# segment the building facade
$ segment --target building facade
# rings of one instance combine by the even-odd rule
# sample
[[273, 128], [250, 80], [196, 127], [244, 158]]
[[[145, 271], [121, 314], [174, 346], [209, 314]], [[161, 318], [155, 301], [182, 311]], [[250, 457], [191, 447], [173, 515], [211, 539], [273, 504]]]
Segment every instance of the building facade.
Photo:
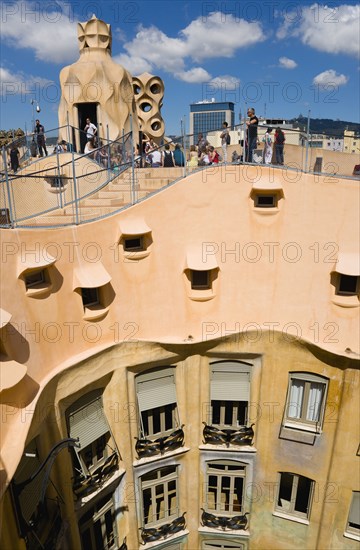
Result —
[[12, 550], [30, 548], [194, 550], [227, 549], [356, 549], [360, 538], [359, 501], [359, 333], [359, 279], [357, 182], [307, 174], [292, 182], [281, 168], [230, 165], [192, 174], [154, 196], [105, 219], [74, 227], [1, 230], [3, 258], [7, 276], [2, 285], [1, 322], [2, 500], [1, 548]]
[[198, 134], [201, 133], [205, 136], [210, 132], [221, 129], [223, 122], [227, 122], [229, 129], [232, 129], [234, 125], [234, 103], [230, 102], [217, 102], [214, 100], [210, 101], [201, 101], [190, 105], [190, 133], [193, 137], [192, 143], [197, 144]]

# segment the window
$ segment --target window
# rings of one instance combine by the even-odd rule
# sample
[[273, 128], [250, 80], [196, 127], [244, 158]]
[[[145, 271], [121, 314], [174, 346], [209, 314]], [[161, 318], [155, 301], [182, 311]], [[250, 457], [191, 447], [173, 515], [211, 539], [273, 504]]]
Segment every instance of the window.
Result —
[[143, 236], [136, 236], [132, 237], [124, 237], [124, 250], [127, 251], [139, 251], [144, 250], [144, 245]]
[[99, 288], [81, 288], [81, 293], [83, 305], [84, 307], [88, 307], [100, 304], [99, 292]]
[[140, 415], [140, 432], [142, 437], [164, 435], [170, 432], [179, 425], [176, 398], [175, 373], [175, 368], [167, 367], [169, 368], [159, 369], [142, 374], [137, 376], [136, 381], [137, 396]]
[[250, 372], [251, 364], [233, 361], [219, 361], [210, 364], [211, 376], [211, 403], [209, 424], [224, 427], [230, 426], [235, 428], [246, 425], [248, 421], [248, 405], [250, 397]]
[[204, 270], [206, 271], [203, 271], [191, 270], [191, 288], [194, 289], [207, 289], [211, 288], [210, 277], [210, 271]]
[[325, 406], [327, 386], [328, 380], [322, 377], [308, 373], [290, 373], [288, 392], [285, 415], [285, 426], [294, 427], [298, 429], [310, 430], [311, 431], [320, 432], [323, 421]]
[[207, 463], [206, 510], [211, 513], [229, 515], [229, 514], [238, 515], [243, 514], [244, 503], [243, 503], [245, 491], [245, 481], [246, 465], [233, 461], [223, 461], [221, 462], [215, 462]]
[[75, 402], [66, 412], [69, 430], [69, 436], [75, 438], [79, 438], [80, 448], [75, 448], [75, 468], [78, 472], [80, 467], [81, 474], [86, 477], [90, 475], [96, 470], [103, 465], [108, 458], [116, 453], [116, 449], [110, 431], [103, 409], [101, 390], [96, 390], [85, 395]]
[[114, 550], [118, 548], [118, 538], [116, 529], [115, 510], [113, 499], [107, 495], [107, 496], [99, 501], [95, 506], [91, 507], [85, 515], [83, 515], [79, 522], [79, 529], [80, 533], [82, 550]]
[[202, 545], [202, 550], [245, 550], [245, 543], [235, 542], [237, 541], [224, 540], [216, 539], [218, 540], [204, 541]]
[[346, 533], [354, 535], [360, 536], [360, 491], [353, 491], [352, 495], [352, 499], [346, 529]]
[[63, 188], [64, 186], [63, 180], [61, 176], [55, 176], [53, 177], [49, 177], [48, 180], [50, 184], [51, 188]]
[[359, 291], [359, 277], [357, 276], [341, 274], [339, 273], [338, 281], [337, 294], [340, 295], [357, 295]]
[[143, 511], [143, 527], [154, 526], [161, 523], [166, 523], [179, 516], [178, 495], [177, 482], [178, 484], [177, 466], [170, 466], [158, 470], [152, 471], [144, 475], [140, 478], [141, 482], [142, 503]]
[[7, 360], [8, 359], [8, 355], [5, 347], [3, 339], [0, 336], [0, 360], [3, 361]]
[[45, 270], [42, 270], [30, 273], [29, 273], [25, 275], [25, 279], [26, 289], [30, 288], [35, 287], [40, 284], [45, 283], [46, 279], [45, 274]]
[[277, 206], [278, 198], [276, 194], [256, 194], [255, 197], [255, 206], [259, 208], [268, 208], [275, 207]]
[[315, 483], [310, 479], [299, 475], [283, 472], [280, 475], [280, 481], [278, 494], [276, 504], [276, 510], [287, 514], [296, 516], [300, 518], [309, 518], [313, 490]]

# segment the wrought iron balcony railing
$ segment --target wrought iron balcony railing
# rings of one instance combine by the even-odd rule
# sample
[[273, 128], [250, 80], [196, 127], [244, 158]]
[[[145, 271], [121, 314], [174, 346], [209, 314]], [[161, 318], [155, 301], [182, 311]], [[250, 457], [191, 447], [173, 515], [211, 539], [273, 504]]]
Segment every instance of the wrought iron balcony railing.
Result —
[[230, 517], [222, 516], [215, 515], [205, 511], [202, 507], [201, 509], [202, 511], [201, 522], [202, 526], [218, 529], [225, 530], [245, 530], [248, 525], [248, 517], [249, 513], [247, 512], [244, 514]]
[[248, 445], [250, 446], [254, 443], [252, 443], [254, 435], [253, 424], [249, 427], [245, 426], [239, 429], [223, 429], [212, 426], [207, 424], [203, 421], [204, 427], [203, 431], [204, 443], [207, 444], [220, 445], [224, 444], [229, 448], [229, 444], [243, 446]]
[[74, 479], [73, 490], [76, 496], [80, 498], [84, 495], [97, 489], [99, 485], [108, 479], [109, 477], [118, 467], [119, 458], [117, 452], [113, 452], [105, 461], [102, 465], [97, 468], [88, 475], [82, 473]]
[[157, 541], [161, 539], [165, 539], [185, 529], [186, 525], [185, 517], [186, 511], [181, 516], [177, 518], [170, 523], [165, 524], [156, 528], [141, 528], [142, 544]]
[[143, 439], [135, 438], [137, 441], [135, 445], [135, 449], [137, 453], [139, 458], [154, 456], [159, 454], [163, 454], [181, 447], [184, 445], [184, 434], [183, 429], [184, 425], [183, 425], [167, 436], [161, 437], [154, 440], [148, 439]]

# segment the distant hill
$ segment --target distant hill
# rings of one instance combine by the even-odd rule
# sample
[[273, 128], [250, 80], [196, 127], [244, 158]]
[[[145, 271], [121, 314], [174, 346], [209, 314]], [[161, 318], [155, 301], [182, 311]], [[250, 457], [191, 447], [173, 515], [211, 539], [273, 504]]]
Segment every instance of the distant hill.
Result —
[[[329, 134], [328, 135], [343, 137], [344, 130], [349, 129], [347, 130], [353, 131], [358, 135], [360, 132], [360, 124], [344, 121], [328, 119], [310, 119], [310, 131], [313, 133]], [[292, 119], [288, 121], [298, 126], [303, 130], [306, 130], [307, 126], [307, 118], [300, 116], [297, 118]]]

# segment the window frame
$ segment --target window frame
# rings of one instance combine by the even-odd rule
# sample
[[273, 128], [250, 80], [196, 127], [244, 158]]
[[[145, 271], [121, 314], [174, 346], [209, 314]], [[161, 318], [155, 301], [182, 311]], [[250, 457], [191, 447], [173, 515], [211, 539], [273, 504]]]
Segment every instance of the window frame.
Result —
[[[336, 287], [336, 295], [341, 296], [357, 296], [360, 292], [360, 276], [356, 275], [349, 275], [342, 273], [338, 273], [338, 279]], [[350, 279], [355, 279], [355, 288], [352, 292], [352, 290], [343, 290], [341, 289], [341, 285], [345, 282], [345, 278]]]
[[[144, 235], [136, 235], [132, 236], [128, 235], [127, 236], [123, 236], [123, 246], [124, 252], [137, 252], [146, 250], [144, 240]], [[128, 246], [127, 243], [129, 241], [137, 241], [138, 240], [140, 245], [136, 246]]]
[[[289, 516], [303, 520], [308, 520], [310, 519], [312, 504], [315, 488], [315, 481], [299, 474], [295, 474], [291, 472], [279, 472], [279, 477], [278, 488], [275, 503], [275, 512], [285, 514]], [[307, 504], [307, 511], [306, 513], [296, 510], [295, 511], [296, 501], [298, 496], [298, 492], [299, 482], [300, 478], [306, 480], [310, 482], [310, 486]], [[286, 509], [278, 504], [280, 497], [281, 483], [283, 474], [293, 476], [290, 501], [285, 501], [289, 503], [289, 509]]]
[[[24, 274], [24, 278], [26, 290], [29, 290], [35, 288], [40, 288], [38, 287], [49, 282], [47, 277], [46, 268], [41, 268], [43, 269], [34, 270]], [[33, 278], [38, 275], [41, 277], [30, 282], [29, 283], [29, 279]]]
[[[169, 435], [180, 426], [179, 414], [177, 401], [176, 384], [176, 367], [169, 366], [167, 367], [153, 369], [144, 372], [136, 376], [135, 381], [135, 387], [137, 400], [138, 418], [138, 429], [140, 439], [155, 439]], [[161, 374], [165, 376], [173, 377], [174, 392], [175, 394], [175, 401], [161, 406], [148, 409], [142, 409], [140, 404], [139, 391], [140, 384], [149, 381], [158, 379]], [[154, 414], [159, 415], [159, 419], [160, 431], [154, 433]], [[171, 421], [172, 425], [166, 430], [166, 426], [167, 414], [171, 416]], [[147, 417], [147, 430], [145, 430], [145, 425], [143, 415]], [[150, 378], [152, 374], [154, 378]]]
[[[283, 427], [294, 428], [298, 430], [309, 431], [320, 435], [322, 431], [324, 420], [329, 383], [329, 379], [313, 373], [299, 372], [290, 372], [289, 376], [286, 400], [284, 411]], [[318, 420], [309, 420], [307, 417], [309, 410], [310, 393], [312, 384], [322, 384], [322, 392], [321, 401], [319, 407]], [[294, 381], [299, 381], [304, 383], [304, 389], [301, 398], [301, 409], [299, 418], [289, 415], [289, 408], [295, 404], [290, 401]]]
[[231, 540], [221, 539], [213, 539], [209, 540], [202, 540], [202, 550], [246, 550], [247, 547], [245, 542], [240, 542]]
[[[78, 526], [81, 546], [82, 550], [96, 550], [96, 544], [95, 525], [100, 519], [100, 524], [103, 541], [105, 540], [107, 523], [106, 525], [106, 515], [110, 510], [112, 517], [113, 543], [110, 547], [108, 543], [104, 546], [104, 550], [116, 550], [118, 547], [119, 536], [118, 538], [116, 517], [115, 512], [115, 505], [113, 495], [109, 494], [107, 502], [103, 503], [107, 496], [89, 509], [78, 521]], [[86, 530], [90, 530], [91, 549], [87, 546], [85, 549], [83, 545], [83, 536]], [[82, 522], [82, 520], [86, 515], [87, 517], [92, 510], [92, 517]]]
[[[80, 287], [80, 291], [82, 300], [82, 302], [84, 309], [93, 307], [98, 305], [102, 305], [101, 302], [100, 287], [89, 288], [87, 287]], [[89, 302], [85, 303], [84, 300], [84, 295], [83, 290], [88, 291], [95, 291], [96, 293], [96, 300]]]
[[[78, 454], [79, 460], [81, 464], [82, 470], [90, 475], [97, 469], [105, 464], [106, 460], [112, 455], [115, 449], [115, 444], [113, 451], [111, 446], [112, 436], [109, 428], [109, 432], [106, 433], [92, 441], [89, 445], [81, 449], [79, 449]], [[89, 452], [90, 449], [92, 458], [90, 466], [87, 462], [85, 458], [86, 452]], [[102, 455], [98, 457], [97, 449], [101, 446], [102, 450]]]
[[[208, 513], [227, 517], [244, 514], [247, 471], [247, 464], [239, 461], [231, 460], [210, 460], [206, 462], [206, 482], [205, 503], [204, 508]], [[222, 495], [225, 494], [223, 484], [223, 478], [230, 477], [229, 500], [227, 504], [222, 502]], [[235, 504], [235, 479], [242, 478], [241, 501]], [[211, 508], [211, 503], [209, 503], [210, 488], [215, 489], [215, 506]], [[216, 487], [210, 485], [210, 476], [217, 477]], [[237, 467], [238, 469], [229, 470], [228, 466]], [[221, 509], [228, 505], [228, 509]], [[236, 505], [241, 509], [234, 509]], [[219, 468], [224, 467], [224, 469]]]
[[[210, 363], [210, 401], [209, 424], [221, 428], [228, 428], [239, 429], [240, 427], [247, 426], [249, 419], [249, 405], [251, 397], [251, 370], [254, 366], [252, 364], [241, 361], [230, 361], [225, 360], [221, 361], [214, 361]], [[244, 374], [248, 373], [248, 384], [249, 382], [247, 401], [224, 400], [212, 399], [214, 376], [215, 369], [219, 372], [226, 371], [229, 362], [234, 368], [233, 375]], [[220, 423], [214, 422], [214, 403], [218, 403], [219, 409]], [[242, 403], [244, 403], [244, 423], [242, 424], [237, 420], [240, 415], [240, 408]], [[232, 416], [232, 424], [225, 423], [226, 417], [229, 413], [230, 408], [230, 416]], [[236, 364], [238, 365], [240, 371], [236, 372]], [[240, 370], [241, 366], [244, 370]], [[221, 367], [221, 369], [215, 367]]]
[[[179, 485], [178, 465], [169, 465], [143, 474], [139, 479], [140, 483], [141, 505], [141, 523], [143, 528], [150, 528], [159, 526], [170, 522], [179, 517], [180, 513]], [[151, 497], [149, 503], [148, 517], [145, 514], [145, 503], [144, 492], [150, 489]], [[169, 501], [169, 495], [174, 494], [175, 501], [174, 510], [171, 514], [173, 508], [165, 509], [165, 503]], [[163, 517], [154, 517], [162, 513], [159, 509], [159, 495], [163, 496], [162, 502], [164, 503]], [[169, 484], [175, 481], [175, 489], [169, 492]], [[143, 478], [152, 474], [156, 474], [156, 478], [145, 480]], [[168, 474], [162, 475], [160, 473], [173, 469]], [[155, 510], [151, 512], [152, 517], [149, 522], [151, 506]], [[162, 487], [162, 493], [156, 490]]]
[[[198, 270], [190, 269], [191, 283], [191, 289], [194, 290], [210, 290], [212, 287], [211, 270]], [[200, 275], [198, 274], [206, 274], [206, 283], [198, 283], [194, 282], [194, 275], [196, 274], [195, 278]]]
[[[261, 193], [257, 192], [254, 197], [254, 206], [257, 208], [277, 208], [278, 204], [279, 197], [278, 193]], [[260, 204], [259, 199], [268, 198], [268, 197], [272, 197], [272, 204]]]
[[[91, 476], [93, 472], [105, 464], [106, 460], [114, 453], [118, 454], [115, 442], [106, 416], [104, 411], [102, 397], [102, 390], [94, 390], [84, 394], [75, 401], [71, 406], [67, 408], [66, 413], [67, 430], [69, 437], [73, 437], [78, 431], [71, 422], [71, 417], [85, 418], [84, 412], [99, 401], [101, 406], [97, 410], [96, 414], [99, 416], [99, 410], [101, 409], [104, 420], [108, 429], [93, 439], [88, 444], [83, 447], [76, 447], [73, 449], [74, 465], [74, 470], [79, 471], [77, 464], [80, 468], [80, 473], [86, 477]], [[91, 464], [86, 463], [85, 455], [88, 449], [90, 449], [92, 456]], [[102, 456], [98, 458], [97, 453], [97, 448], [102, 441]], [[79, 443], [81, 446], [81, 439]]]
[[360, 540], [360, 517], [359, 520], [359, 525], [358, 527], [354, 527], [350, 525], [350, 517], [352, 513], [352, 507], [355, 506], [356, 499], [358, 499], [359, 501], [359, 505], [358, 505], [360, 508], [360, 495], [360, 491], [352, 491], [352, 496], [347, 519], [346, 525], [345, 534], [357, 540]]

